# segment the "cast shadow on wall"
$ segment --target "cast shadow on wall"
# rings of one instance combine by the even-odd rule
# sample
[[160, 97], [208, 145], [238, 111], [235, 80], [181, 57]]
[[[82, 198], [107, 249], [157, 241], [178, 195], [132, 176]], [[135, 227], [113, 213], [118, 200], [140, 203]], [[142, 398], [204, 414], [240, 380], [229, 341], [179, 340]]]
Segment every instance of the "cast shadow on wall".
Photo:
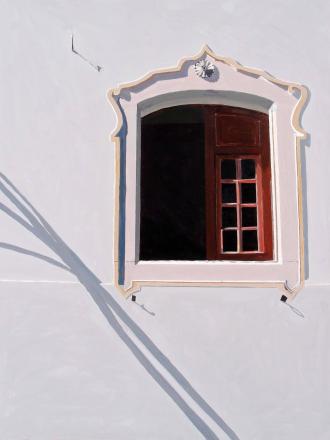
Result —
[[148, 358], [139, 348], [122, 326], [120, 321], [126, 325], [149, 352], [152, 360], [158, 361], [174, 380], [180, 390], [186, 392], [189, 396], [199, 407], [227, 436], [231, 440], [240, 440], [236, 434], [194, 388], [174, 365], [153, 342], [147, 335], [131, 318], [108, 291], [101, 285], [101, 281], [94, 274], [57, 234], [42, 216], [11, 182], [7, 177], [0, 173], [0, 189], [9, 201], [17, 208], [18, 214], [4, 204], [0, 202], [0, 210], [22, 226], [43, 242], [59, 257], [60, 261], [50, 257], [7, 243], [0, 243], [0, 248], [13, 251], [40, 259], [72, 273], [85, 288], [90, 295], [109, 324], [140, 364], [184, 414], [201, 434], [205, 439], [219, 439], [218, 435], [210, 427], [191, 407], [179, 393], [151, 362]]

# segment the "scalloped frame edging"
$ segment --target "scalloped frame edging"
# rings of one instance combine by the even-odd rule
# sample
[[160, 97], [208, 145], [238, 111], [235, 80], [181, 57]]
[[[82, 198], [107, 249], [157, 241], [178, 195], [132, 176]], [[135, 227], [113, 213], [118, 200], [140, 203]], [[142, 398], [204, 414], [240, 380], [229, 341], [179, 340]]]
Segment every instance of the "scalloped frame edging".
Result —
[[[107, 94], [108, 100], [115, 112], [117, 123], [116, 127], [110, 136], [110, 141], [115, 143], [115, 184], [114, 235], [114, 285], [126, 299], [139, 290], [144, 286], [192, 286], [201, 287], [206, 286], [221, 287], [271, 287], [278, 288], [285, 292], [289, 301], [293, 300], [299, 291], [303, 288], [305, 279], [304, 258], [303, 209], [301, 163], [301, 141], [307, 139], [308, 134], [301, 125], [301, 117], [309, 97], [309, 90], [301, 84], [277, 79], [264, 70], [244, 66], [232, 58], [219, 56], [212, 51], [209, 46], [205, 45], [195, 56], [181, 58], [176, 67], [157, 69], [134, 81], [122, 84], [118, 87], [110, 89]], [[159, 75], [180, 72], [186, 62], [196, 61], [206, 55], [231, 67], [236, 71], [260, 77], [276, 85], [287, 88], [287, 92], [293, 95], [294, 91], [299, 91], [299, 98], [291, 116], [291, 123], [295, 133], [295, 148], [297, 168], [298, 209], [299, 231], [300, 269], [300, 283], [293, 288], [288, 287], [287, 282], [268, 282], [220, 281], [167, 281], [133, 280], [127, 289], [118, 283], [119, 277], [119, 203], [120, 173], [120, 132], [123, 126], [123, 119], [121, 111], [116, 99], [122, 91], [141, 84]]]

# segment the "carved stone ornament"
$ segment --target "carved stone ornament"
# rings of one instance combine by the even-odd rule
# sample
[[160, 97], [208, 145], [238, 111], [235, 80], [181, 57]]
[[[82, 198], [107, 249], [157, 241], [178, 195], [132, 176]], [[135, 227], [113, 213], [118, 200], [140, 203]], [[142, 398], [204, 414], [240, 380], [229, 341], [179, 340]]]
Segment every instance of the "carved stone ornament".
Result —
[[209, 78], [214, 74], [215, 68], [215, 67], [210, 61], [206, 60], [203, 59], [203, 60], [198, 61], [194, 66], [196, 74], [200, 77], [203, 78]]

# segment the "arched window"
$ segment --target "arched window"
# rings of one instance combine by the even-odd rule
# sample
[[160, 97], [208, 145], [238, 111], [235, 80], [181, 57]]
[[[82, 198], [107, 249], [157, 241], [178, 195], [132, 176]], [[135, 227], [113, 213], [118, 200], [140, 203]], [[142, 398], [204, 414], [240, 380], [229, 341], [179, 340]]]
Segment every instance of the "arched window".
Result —
[[206, 46], [197, 56], [182, 60], [177, 67], [152, 73], [138, 81], [110, 90], [108, 96], [116, 112], [118, 124], [112, 138], [116, 146], [116, 184], [115, 261], [115, 283], [125, 296], [129, 295], [144, 285], [211, 285], [278, 286], [290, 293], [297, 292], [304, 282], [302, 214], [300, 171], [300, 140], [307, 136], [299, 121], [307, 96], [307, 90], [301, 85], [279, 80], [262, 71], [246, 68], [233, 60], [217, 56]]
[[140, 239], [139, 260], [269, 260], [273, 259], [271, 208], [271, 177], [268, 115], [257, 111], [228, 106], [206, 105], [183, 105], [160, 110], [141, 118], [141, 179]]

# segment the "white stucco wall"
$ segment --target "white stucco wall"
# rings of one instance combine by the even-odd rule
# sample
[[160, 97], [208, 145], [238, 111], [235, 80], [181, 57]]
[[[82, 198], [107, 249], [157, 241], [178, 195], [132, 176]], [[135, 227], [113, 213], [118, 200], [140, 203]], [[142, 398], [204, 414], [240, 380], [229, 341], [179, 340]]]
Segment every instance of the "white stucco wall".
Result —
[[[330, 5], [324, 1], [199, 0], [158, 2], [145, 0], [41, 1], [1, 1], [0, 162], [0, 440], [42, 440], [183, 439], [214, 438], [236, 440], [326, 440], [330, 438], [330, 272], [330, 223], [328, 174], [330, 125], [328, 121], [330, 85], [329, 31]], [[306, 84], [312, 95], [302, 119], [311, 139], [303, 149], [304, 198], [307, 263], [306, 287], [295, 299], [296, 313], [279, 300], [279, 291], [269, 289], [189, 288], [144, 288], [137, 298], [137, 304], [122, 299], [112, 286], [114, 149], [108, 138], [115, 125], [115, 116], [106, 100], [106, 91], [119, 83], [134, 80], [152, 69], [175, 65], [182, 56], [195, 54], [205, 42], [219, 55], [232, 57], [245, 65], [265, 69], [277, 77]], [[103, 67], [100, 72], [70, 50], [72, 32], [77, 50], [92, 63]], [[18, 192], [43, 216], [22, 203]]]

